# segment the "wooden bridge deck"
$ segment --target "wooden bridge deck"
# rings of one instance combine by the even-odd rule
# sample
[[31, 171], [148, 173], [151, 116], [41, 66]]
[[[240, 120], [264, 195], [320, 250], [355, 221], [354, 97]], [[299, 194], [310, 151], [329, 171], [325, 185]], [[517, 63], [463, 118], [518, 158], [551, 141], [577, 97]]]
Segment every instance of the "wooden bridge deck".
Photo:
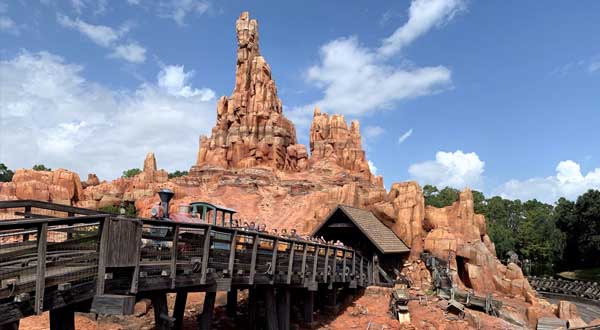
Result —
[[[310, 311], [305, 311], [306, 321], [311, 322], [315, 294], [333, 296], [333, 304], [338, 289], [365, 287], [372, 282], [372, 267], [370, 262], [351, 249], [209, 224], [117, 217], [88, 210], [31, 201], [0, 202], [0, 208], [25, 208], [23, 213], [28, 219], [0, 221], [0, 316], [0, 330], [18, 328], [18, 319], [51, 310], [51, 329], [72, 329], [72, 322], [52, 322], [52, 316], [70, 319], [74, 310], [90, 311], [103, 314], [130, 314], [137, 298], [151, 297], [155, 305], [157, 329], [175, 329], [180, 327], [187, 292], [207, 291], [204, 311], [199, 322], [199, 328], [209, 328], [216, 291], [236, 292], [241, 289], [250, 289], [250, 305], [262, 299], [267, 307], [264, 323], [271, 329], [289, 329], [290, 288], [302, 293]], [[65, 213], [66, 217], [42, 218], [32, 212], [32, 208], [46, 209]], [[176, 292], [178, 301], [171, 317], [165, 303], [167, 292]], [[236, 308], [237, 301], [228, 301], [228, 309]], [[276, 295], [278, 303], [270, 304]]]

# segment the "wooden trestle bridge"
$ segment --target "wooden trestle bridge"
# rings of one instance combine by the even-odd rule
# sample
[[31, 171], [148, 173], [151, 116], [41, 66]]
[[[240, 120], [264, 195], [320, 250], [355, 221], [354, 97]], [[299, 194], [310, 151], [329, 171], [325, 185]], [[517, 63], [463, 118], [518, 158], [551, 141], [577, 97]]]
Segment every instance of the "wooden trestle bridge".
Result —
[[[123, 217], [91, 210], [31, 200], [0, 201], [0, 209], [8, 210], [23, 218], [0, 221], [0, 330], [19, 329], [19, 319], [49, 311], [51, 330], [74, 329], [74, 312], [89, 312], [99, 314], [131, 314], [136, 300], [149, 297], [153, 303], [156, 329], [181, 329], [188, 292], [205, 292], [204, 308], [198, 319], [199, 329], [210, 329], [217, 291], [227, 291], [227, 311], [235, 313], [238, 306], [237, 290], [249, 290], [248, 307], [249, 328], [289, 329], [291, 298], [302, 303], [303, 322], [312, 322], [316, 305], [324, 301], [329, 306], [336, 306], [336, 298], [340, 293], [362, 288], [373, 282], [372, 263], [352, 249], [243, 230], [224, 225]], [[167, 305], [167, 293], [177, 293], [174, 309], [169, 311]]]

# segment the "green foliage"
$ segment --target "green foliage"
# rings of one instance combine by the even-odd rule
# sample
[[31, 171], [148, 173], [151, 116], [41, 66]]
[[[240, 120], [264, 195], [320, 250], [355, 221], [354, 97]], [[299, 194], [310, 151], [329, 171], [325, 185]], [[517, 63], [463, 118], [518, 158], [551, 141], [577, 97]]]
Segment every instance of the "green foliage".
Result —
[[176, 177], [180, 177], [183, 176], [188, 175], [188, 171], [183, 171], [175, 170], [177, 171], [168, 174], [168, 178], [171, 179]]
[[142, 172], [141, 169], [137, 168], [133, 168], [131, 169], [130, 169], [123, 171], [122, 177], [125, 178], [130, 178], [135, 176], [141, 173]]
[[441, 190], [434, 186], [429, 185], [425, 185], [423, 188], [424, 197], [425, 201], [425, 205], [430, 205], [436, 207], [443, 207], [451, 205], [458, 200], [459, 196], [459, 191], [450, 187], [446, 187]]
[[[120, 215], [120, 210], [121, 206], [116, 206], [112, 205], [114, 206], [109, 206], [103, 207], [98, 209], [100, 212]], [[136, 216], [137, 212], [137, 211], [134, 204], [132, 203], [126, 203], [122, 206], [125, 208], [125, 215], [128, 216]]]
[[32, 169], [36, 171], [51, 171], [51, 168], [44, 167], [46, 166], [42, 164], [37, 164], [33, 166]]
[[12, 180], [14, 173], [12, 170], [8, 169], [8, 168], [4, 163], [0, 163], [0, 182], [8, 182], [12, 181]]

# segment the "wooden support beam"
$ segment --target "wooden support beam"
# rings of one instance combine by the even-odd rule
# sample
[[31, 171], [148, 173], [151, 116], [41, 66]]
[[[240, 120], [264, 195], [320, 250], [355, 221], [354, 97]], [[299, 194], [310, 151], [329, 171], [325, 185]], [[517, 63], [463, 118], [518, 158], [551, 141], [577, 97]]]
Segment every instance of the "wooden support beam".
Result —
[[46, 275], [46, 257], [47, 243], [48, 223], [44, 222], [38, 227], [37, 238], [37, 254], [36, 277], [35, 308], [35, 313], [38, 315], [42, 314], [43, 310], [44, 300], [45, 285]]
[[320, 249], [319, 246], [315, 246], [314, 258], [313, 261], [312, 278], [311, 282], [313, 283], [316, 282], [316, 276], [318, 264], [319, 250]]
[[[138, 290], [139, 281], [140, 267], [141, 252], [139, 252], [139, 254], [136, 259], [134, 265], [134, 269], [131, 284], [130, 293], [135, 294], [137, 294]], [[136, 230], [137, 230], [135, 239], [137, 243], [141, 245], [142, 244], [143, 228], [143, 224], [142, 222], [138, 222]]]
[[352, 273], [351, 271], [352, 277], [355, 281], [356, 279], [356, 253], [354, 250], [352, 253]]
[[347, 253], [344, 249], [342, 252], [343, 252], [342, 270], [342, 282], [346, 282], [346, 259]]
[[185, 309], [188, 293], [187, 291], [177, 291], [176, 298], [172, 316], [175, 320], [174, 323], [173, 330], [178, 330], [182, 329], [183, 322], [184, 318]]
[[264, 288], [265, 292], [265, 305], [267, 324], [267, 330], [278, 330], [277, 304], [275, 296], [275, 290], [273, 286], [268, 286]]
[[295, 250], [295, 242], [292, 242], [291, 245], [289, 256], [288, 266], [287, 271], [286, 283], [290, 285], [291, 281], [293, 270], [293, 266]]
[[59, 308], [55, 309], [49, 311], [50, 330], [75, 330], [75, 317], [74, 310], [69, 306]]
[[307, 243], [304, 243], [303, 254], [301, 268], [301, 273], [300, 271], [302, 281], [302, 285], [305, 286], [306, 282], [306, 268], [308, 245]]
[[305, 298], [303, 304], [303, 314], [304, 322], [309, 323], [310, 323], [314, 322], [313, 314], [314, 310], [314, 292], [312, 291], [308, 291], [308, 289], [305, 293]]
[[281, 287], [277, 289], [277, 308], [278, 326], [279, 330], [289, 330], [290, 324], [290, 312], [291, 300], [290, 289], [287, 287]]
[[155, 320], [155, 330], [169, 330], [173, 325], [174, 319], [169, 316], [166, 293], [158, 293], [153, 295], [151, 300], [152, 300], [153, 307]]
[[237, 300], [238, 290], [235, 288], [231, 288], [227, 293], [227, 297], [226, 314], [230, 317], [234, 317], [236, 316], [237, 308]]
[[256, 233], [253, 238], [253, 246], [251, 258], [250, 272], [249, 277], [249, 284], [252, 285], [254, 284], [254, 279], [256, 272], [256, 267], [257, 253], [259, 241], [259, 237]]
[[203, 245], [203, 249], [201, 271], [201, 276], [200, 283], [202, 284], [206, 284], [207, 271], [208, 265], [208, 261], [210, 253], [210, 244], [211, 238], [212, 226], [208, 226], [205, 230], [204, 240]]
[[333, 258], [331, 268], [331, 273], [329, 281], [330, 285], [330, 289], [331, 288], [336, 279], [337, 269], [337, 259], [338, 249], [336, 248], [334, 248], [333, 253]]
[[200, 330], [207, 330], [211, 329], [212, 318], [214, 310], [214, 306], [216, 298], [216, 292], [206, 292], [203, 307], [203, 311], [198, 320], [198, 325]]
[[258, 312], [257, 303], [257, 298], [258, 293], [256, 288], [252, 287], [248, 289], [248, 304], [247, 308], [248, 312], [248, 321], [249, 329], [253, 330], [256, 329], [257, 325], [257, 310]]
[[106, 264], [107, 252], [109, 244], [108, 239], [109, 239], [108, 235], [111, 219], [109, 218], [104, 218], [104, 220], [100, 222], [99, 227], [99, 231], [100, 235], [98, 248], [99, 250], [98, 272], [97, 281], [96, 295], [104, 295], [105, 282]]
[[17, 321], [9, 322], [11, 323], [0, 324], [0, 330], [19, 330], [19, 325], [20, 321], [18, 319]]
[[270, 282], [272, 284], [274, 283], [277, 272], [277, 257], [279, 244], [279, 240], [277, 237], [273, 243], [272, 257], [271, 264], [270, 274], [268, 275], [271, 275]]
[[360, 261], [360, 265], [359, 269], [360, 273], [360, 277], [359, 279], [361, 286], [364, 286], [363, 277], [364, 276], [363, 271], [363, 263], [364, 259], [362, 255], [361, 254]]
[[228, 271], [229, 277], [233, 277], [235, 259], [237, 244], [238, 235], [237, 230], [231, 235], [231, 237], [230, 252], [228, 264]]
[[178, 243], [180, 226], [176, 225], [173, 230], [172, 246], [171, 251], [171, 266], [170, 264], [171, 289], [175, 289], [176, 285], [177, 262], [178, 254]]
[[331, 247], [327, 246], [326, 250], [324, 266], [323, 267], [323, 282], [326, 283], [327, 283], [328, 273], [327, 268], [328, 270], [329, 262], [329, 258], [330, 248]]

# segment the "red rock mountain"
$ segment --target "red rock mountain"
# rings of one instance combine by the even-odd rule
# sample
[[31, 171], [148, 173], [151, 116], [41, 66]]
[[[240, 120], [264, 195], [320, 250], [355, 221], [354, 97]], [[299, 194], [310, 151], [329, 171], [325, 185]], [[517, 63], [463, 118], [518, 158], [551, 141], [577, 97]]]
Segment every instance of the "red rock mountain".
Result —
[[[270, 227], [296, 228], [301, 232], [308, 232], [339, 203], [370, 209], [412, 249], [411, 254], [402, 271], [418, 284], [431, 286], [430, 274], [419, 259], [420, 252], [426, 251], [449, 261], [457, 284], [481, 292], [519, 298], [527, 304], [527, 317], [520, 314], [527, 322], [544, 312], [518, 266], [511, 264], [504, 266], [496, 257], [494, 245], [489, 238], [484, 217], [474, 213], [472, 192], [468, 189], [462, 192], [458, 201], [445, 208], [426, 207], [422, 190], [416, 182], [393, 183], [389, 192], [384, 188], [382, 178], [373, 176], [362, 148], [359, 123], [354, 121], [348, 126], [342, 115], [329, 115], [316, 108], [310, 131], [310, 159], [304, 145], [297, 144], [295, 127], [284, 115], [270, 67], [260, 54], [258, 24], [245, 11], [236, 22], [237, 44], [236, 79], [232, 96], [220, 98], [217, 105], [217, 120], [210, 137], [201, 137], [197, 160], [188, 176], [168, 179], [166, 171], [158, 170], [154, 154], [147, 154], [143, 172], [135, 177], [100, 182], [93, 173], [83, 185], [77, 174], [61, 169], [49, 172], [18, 169], [11, 183], [0, 183], [0, 200], [29, 198], [93, 208], [133, 201], [141, 216], [148, 216], [150, 208], [159, 200], [155, 193], [162, 188], [171, 188], [175, 193], [171, 211], [175, 211], [179, 203], [203, 200], [239, 210], [238, 218], [266, 223]], [[5, 219], [11, 214], [0, 214]]]

